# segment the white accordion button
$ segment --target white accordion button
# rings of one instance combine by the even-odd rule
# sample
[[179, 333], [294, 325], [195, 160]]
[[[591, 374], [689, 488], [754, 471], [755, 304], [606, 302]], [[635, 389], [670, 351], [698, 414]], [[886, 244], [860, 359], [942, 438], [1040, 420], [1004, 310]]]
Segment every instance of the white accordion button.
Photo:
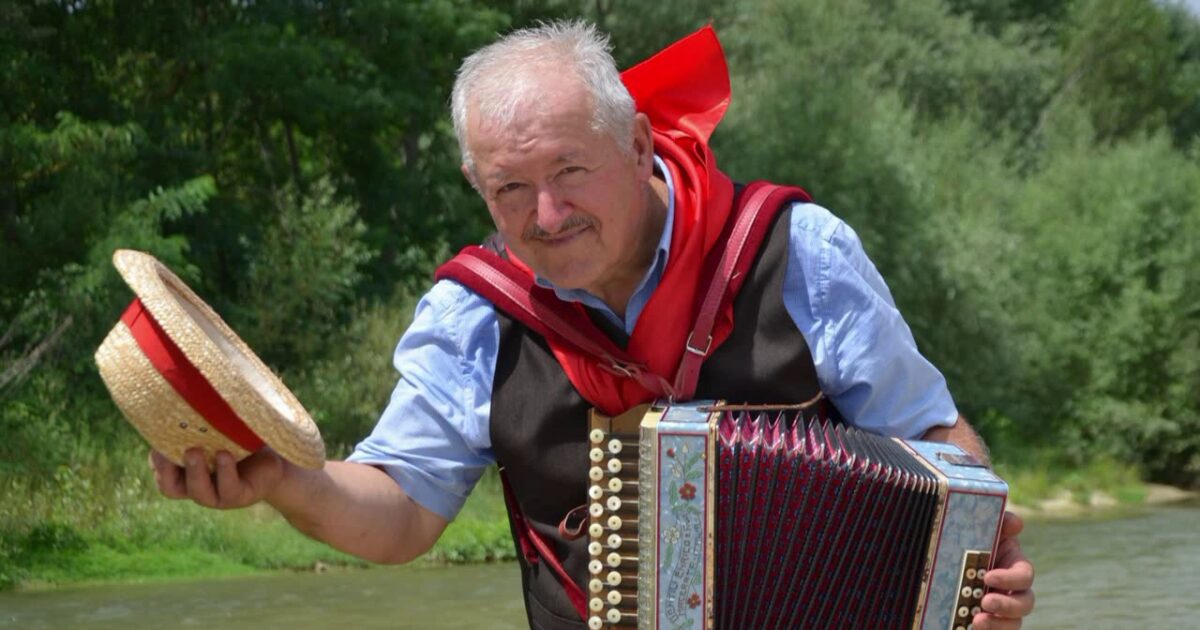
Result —
[[613, 458], [608, 461], [607, 466], [608, 471], [615, 474], [620, 472], [622, 467], [620, 460]]
[[608, 486], [609, 490], [615, 493], [620, 492], [623, 486], [623, 483], [620, 478], [615, 477], [610, 479], [609, 478]]
[[615, 516], [610, 516], [607, 522], [608, 527], [612, 530], [619, 530], [622, 525], [622, 520], [620, 517], [613, 515]]
[[603, 515], [604, 508], [602, 504], [598, 503], [594, 503], [589, 506], [589, 514], [597, 519]]
[[[589, 562], [589, 572], [592, 574], [599, 574], [604, 568], [603, 564], [600, 560], [596, 559]], [[963, 611], [967, 610], [964, 607]], [[965, 617], [965, 611], [964, 614]]]
[[595, 538], [598, 538], [602, 536], [604, 532], [603, 526], [599, 523], [594, 523], [589, 526], [589, 535]]
[[981, 599], [984, 594], [983, 588], [975, 588], [972, 594], [975, 599]]
[[615, 512], [621, 508], [622, 502], [620, 498], [615, 496], [611, 496], [606, 500], [606, 505], [609, 510]]
[[604, 584], [599, 578], [592, 578], [589, 582], [589, 591], [593, 593], [599, 593], [603, 590]]
[[589, 488], [588, 493], [589, 497], [593, 500], [600, 500], [603, 496], [603, 490], [599, 485], [594, 485]]
[[599, 556], [603, 551], [603, 547], [599, 541], [591, 541], [588, 546], [589, 555], [594, 556]]
[[604, 600], [598, 597], [590, 600], [589, 605], [589, 609], [593, 612], [599, 612], [603, 611], [604, 607]]
[[598, 616], [592, 616], [588, 621], [588, 626], [590, 630], [602, 630], [604, 623], [603, 619]]
[[[964, 606], [958, 609], [958, 616], [963, 618], [967, 617], [969, 613], [969, 609]], [[595, 562], [597, 561], [592, 561]]]
[[601, 481], [604, 477], [604, 470], [597, 466], [593, 466], [589, 471], [589, 478], [593, 481]]
[[614, 552], [608, 555], [606, 559], [607, 563], [610, 567], [618, 567], [621, 563], [621, 557], [618, 553]]
[[601, 429], [593, 429], [589, 434], [591, 442], [595, 444], [599, 444], [603, 442], [605, 434]]
[[620, 535], [615, 533], [609, 535], [607, 539], [607, 544], [610, 549], [616, 549], [620, 547], [622, 543], [622, 539]]
[[606, 579], [607, 583], [611, 586], [616, 586], [620, 584], [622, 580], [620, 573], [616, 571], [611, 571], [607, 574]]
[[607, 601], [613, 606], [619, 605], [622, 600], [621, 593], [615, 590], [611, 590], [607, 595]]
[[606, 616], [608, 621], [614, 624], [619, 623], [621, 619], [621, 615], [618, 609], [613, 608], [608, 610]]
[[622, 442], [618, 439], [613, 439], [608, 442], [608, 449], [610, 453], [615, 454], [620, 453], [623, 447]]
[[594, 448], [590, 450], [589, 455], [590, 460], [594, 463], [599, 463], [603, 461], [605, 457], [605, 452], [600, 448]]

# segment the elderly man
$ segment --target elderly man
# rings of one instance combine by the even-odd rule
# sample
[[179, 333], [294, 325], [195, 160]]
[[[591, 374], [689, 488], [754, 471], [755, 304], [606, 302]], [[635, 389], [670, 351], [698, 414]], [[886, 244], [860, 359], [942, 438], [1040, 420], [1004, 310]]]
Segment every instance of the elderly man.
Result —
[[[563, 572], [521, 564], [530, 624], [541, 629], [583, 627], [562, 583], [585, 578], [582, 546], [561, 536], [558, 522], [583, 500], [587, 469], [585, 411], [592, 406], [614, 413], [673, 390], [671, 376], [688, 352], [704, 359], [691, 381], [695, 397], [766, 403], [800, 402], [823, 392], [846, 422], [878, 433], [953, 442], [986, 460], [985, 448], [956, 410], [941, 375], [921, 356], [885, 285], [850, 228], [816, 204], [793, 202], [777, 212], [735, 299], [713, 311], [712, 342], [701, 348], [689, 341], [706, 261], [725, 248], [737, 190], [717, 168], [706, 141], [730, 102], [724, 61], [710, 29], [691, 37], [622, 76], [617, 73], [605, 39], [584, 23], [555, 23], [513, 33], [467, 58], [459, 72], [451, 104], [466, 177], [483, 198], [499, 232], [484, 253], [464, 253], [499, 268], [522, 287], [516, 303], [536, 293], [567, 315], [579, 334], [630, 358], [642, 372], [614, 370], [522, 316], [498, 293], [447, 266], [420, 305], [394, 356], [401, 379], [377, 427], [346, 462], [329, 462], [322, 472], [294, 468], [267, 449], [239, 463], [221, 452], [214, 476], [194, 451], [182, 470], [151, 454], [162, 493], [218, 508], [240, 507], [265, 499], [304, 533], [371, 561], [395, 563], [409, 561], [431, 548], [484, 470], [495, 462], [504, 467], [510, 486], [515, 538], [539, 537]], [[1007, 515], [995, 570], [985, 578], [991, 589], [974, 620], [975, 629], [1016, 628], [1033, 607], [1032, 572], [1017, 543], [1021, 520]]]

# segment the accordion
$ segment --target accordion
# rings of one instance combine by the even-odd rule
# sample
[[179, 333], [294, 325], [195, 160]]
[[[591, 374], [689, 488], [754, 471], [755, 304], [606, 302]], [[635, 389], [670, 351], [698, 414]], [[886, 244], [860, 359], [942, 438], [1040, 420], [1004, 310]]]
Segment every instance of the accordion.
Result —
[[971, 456], [950, 444], [886, 438], [812, 418], [807, 407], [726, 406], [712, 402], [643, 406], [613, 418], [593, 411], [590, 419], [588, 628], [636, 627], [645, 629], [840, 628], [967, 630], [985, 592], [983, 581], [996, 545], [1007, 496], [1007, 485]]

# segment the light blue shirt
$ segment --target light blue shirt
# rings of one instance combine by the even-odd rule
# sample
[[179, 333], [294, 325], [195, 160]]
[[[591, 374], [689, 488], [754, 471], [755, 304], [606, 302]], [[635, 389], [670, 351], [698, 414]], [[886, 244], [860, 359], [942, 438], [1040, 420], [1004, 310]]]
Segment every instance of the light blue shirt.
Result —
[[[783, 291], [783, 304], [809, 346], [822, 389], [850, 424], [884, 435], [914, 438], [936, 425], [952, 426], [958, 415], [942, 374], [922, 356], [882, 277], [866, 255], [855, 231], [828, 211], [814, 204], [794, 204], [790, 209], [789, 249]], [[439, 281], [418, 303], [412, 324], [402, 336], [392, 359], [401, 376], [375, 429], [347, 459], [382, 467], [417, 503], [451, 520], [458, 513], [475, 483], [495, 458], [490, 439], [490, 405], [499, 344], [499, 325], [492, 303], [453, 281]], [[630, 332], [659, 282], [670, 253], [674, 189], [668, 178], [668, 216], [655, 259], [627, 307], [624, 321], [596, 297], [581, 291], [555, 290], [561, 299], [580, 301], [598, 310]]]

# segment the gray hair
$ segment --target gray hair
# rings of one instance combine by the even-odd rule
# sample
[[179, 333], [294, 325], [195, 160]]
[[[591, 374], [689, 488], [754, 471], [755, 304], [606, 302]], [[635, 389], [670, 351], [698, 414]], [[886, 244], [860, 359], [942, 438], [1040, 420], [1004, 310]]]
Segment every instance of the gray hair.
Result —
[[514, 119], [520, 106], [537, 98], [534, 76], [548, 64], [560, 73], [573, 72], [592, 97], [592, 127], [594, 131], [608, 133], [625, 153], [632, 153], [632, 132], [635, 113], [634, 100], [622, 82], [611, 52], [610, 40], [591, 24], [580, 20], [569, 21], [554, 21], [515, 31], [468, 56], [459, 68], [451, 97], [451, 109], [455, 133], [465, 166], [474, 174], [474, 162], [467, 143], [468, 106], [479, 107], [479, 113], [490, 122], [506, 124]]

